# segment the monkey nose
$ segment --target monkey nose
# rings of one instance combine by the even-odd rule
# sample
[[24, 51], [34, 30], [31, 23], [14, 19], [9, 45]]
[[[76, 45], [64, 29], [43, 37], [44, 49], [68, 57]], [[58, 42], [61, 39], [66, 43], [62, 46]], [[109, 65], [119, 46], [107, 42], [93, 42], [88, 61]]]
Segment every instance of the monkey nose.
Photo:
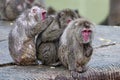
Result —
[[42, 20], [45, 20], [46, 16], [46, 12], [44, 12], [46, 11], [42, 12]]

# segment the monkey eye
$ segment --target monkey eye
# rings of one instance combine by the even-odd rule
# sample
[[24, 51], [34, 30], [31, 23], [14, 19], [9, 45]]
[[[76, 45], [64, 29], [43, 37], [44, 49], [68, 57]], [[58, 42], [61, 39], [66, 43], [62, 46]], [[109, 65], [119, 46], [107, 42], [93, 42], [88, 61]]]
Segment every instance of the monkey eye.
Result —
[[83, 30], [82, 32], [87, 32], [87, 30]]
[[88, 32], [91, 33], [93, 31], [89, 30], [84, 30], [81, 32], [86, 32], [84, 33]]
[[68, 21], [67, 19], [67, 24], [71, 22], [70, 18]]
[[37, 9], [33, 9], [33, 13], [36, 13], [37, 11]]
[[89, 30], [87, 31], [90, 33], [93, 31]]

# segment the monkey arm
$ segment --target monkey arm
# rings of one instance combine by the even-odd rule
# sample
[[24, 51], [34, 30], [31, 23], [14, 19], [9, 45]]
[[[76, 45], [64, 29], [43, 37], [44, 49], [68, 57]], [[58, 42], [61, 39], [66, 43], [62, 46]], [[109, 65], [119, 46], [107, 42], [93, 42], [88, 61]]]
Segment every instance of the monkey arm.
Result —
[[[37, 26], [42, 26], [40, 30], [39, 27], [38, 28], [39, 29], [35, 29], [38, 31], [35, 31], [39, 33], [38, 34], [36, 41], [36, 48], [37, 50], [42, 40], [41, 39], [42, 34], [48, 27], [53, 21], [54, 20], [53, 17], [50, 17], [46, 19], [42, 25], [42, 22], [40, 22], [35, 26], [37, 27]], [[47, 25], [46, 26], [46, 24], [47, 24]], [[36, 32], [36, 34], [37, 34], [37, 33]]]
[[34, 29], [33, 32], [35, 32], [35, 36], [37, 34], [39, 34], [48, 28], [48, 27], [53, 21], [53, 17], [49, 17], [43, 21], [38, 22], [35, 27], [36, 28], [32, 28]]
[[59, 27], [58, 23], [57, 23], [55, 19], [44, 32], [42, 36], [42, 41], [52, 41], [58, 39], [62, 32], [62, 31]]
[[89, 44], [85, 45], [85, 50], [86, 50], [84, 55], [87, 57], [90, 57], [91, 56], [93, 51], [93, 47], [88, 43]]
[[52, 17], [49, 17], [43, 21], [36, 22], [38, 23], [34, 26], [32, 27], [27, 28], [29, 29], [27, 30], [26, 28], [26, 33], [29, 33], [27, 35], [30, 37], [35, 37], [36, 35], [41, 33], [42, 32], [52, 23], [53, 19]]
[[71, 47], [68, 51], [68, 66], [69, 70], [74, 71], [76, 68], [75, 63], [76, 65], [75, 60], [75, 55], [72, 48]]

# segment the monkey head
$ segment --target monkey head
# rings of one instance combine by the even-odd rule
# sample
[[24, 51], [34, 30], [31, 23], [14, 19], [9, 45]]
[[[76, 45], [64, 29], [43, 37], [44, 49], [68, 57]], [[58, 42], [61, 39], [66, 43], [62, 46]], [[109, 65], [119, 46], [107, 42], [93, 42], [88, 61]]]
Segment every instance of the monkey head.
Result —
[[45, 20], [46, 16], [46, 12], [48, 12], [46, 10], [42, 8], [37, 6], [33, 6], [30, 10], [29, 17], [33, 17], [36, 21], [40, 21], [43, 20], [41, 21]]
[[80, 43], [85, 43], [83, 44], [90, 43], [92, 42], [93, 34], [93, 27], [94, 27], [93, 23], [92, 23], [89, 21], [83, 18], [79, 18], [81, 19], [77, 19], [70, 24], [71, 25], [75, 26], [73, 27], [75, 32], [76, 38]]
[[69, 22], [77, 18], [78, 18], [78, 16], [75, 12], [74, 10], [68, 9], [63, 9], [65, 10], [61, 10], [60, 13], [59, 11], [57, 15], [57, 19], [59, 23], [59, 25], [63, 27], [63, 28], [67, 26]]

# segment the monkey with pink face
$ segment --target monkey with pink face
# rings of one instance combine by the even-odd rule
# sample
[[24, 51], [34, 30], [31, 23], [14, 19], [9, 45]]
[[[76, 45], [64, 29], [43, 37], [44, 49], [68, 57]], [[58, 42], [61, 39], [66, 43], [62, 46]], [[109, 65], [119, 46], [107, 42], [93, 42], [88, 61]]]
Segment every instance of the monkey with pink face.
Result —
[[15, 62], [16, 64], [21, 65], [27, 65], [36, 64], [36, 56], [35, 41], [35, 37], [37, 34], [42, 32], [47, 26], [48, 25], [52, 22], [52, 18], [46, 18], [46, 10], [42, 8], [37, 6], [33, 6], [32, 8], [27, 10], [22, 13], [16, 21], [15, 23], [15, 27], [13, 28], [9, 34], [9, 48], [10, 54]]
[[84, 72], [85, 70], [86, 65], [89, 61], [91, 57], [93, 50], [92, 44], [93, 34], [93, 27], [94, 27], [93, 23], [84, 18], [79, 18], [81, 19], [77, 19], [70, 22], [64, 31], [60, 39], [59, 49], [58, 52], [58, 56], [63, 65], [69, 69], [71, 71], [80, 72]]

